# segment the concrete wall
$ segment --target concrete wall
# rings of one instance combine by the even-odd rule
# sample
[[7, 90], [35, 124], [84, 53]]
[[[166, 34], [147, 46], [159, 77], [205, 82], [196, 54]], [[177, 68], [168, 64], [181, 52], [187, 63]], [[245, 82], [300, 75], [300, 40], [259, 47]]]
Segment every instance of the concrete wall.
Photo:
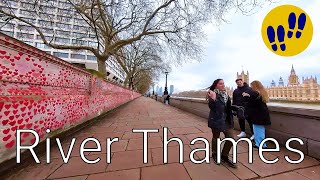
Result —
[[[36, 131], [43, 141], [48, 136], [45, 131], [48, 127], [51, 131], [51, 134], [56, 134], [67, 130], [77, 125], [87, 121], [99, 115], [131, 100], [141, 95], [129, 90], [93, 76], [87, 72], [57, 58], [30, 46], [4, 35], [0, 33], [0, 135], [0, 163], [15, 156], [16, 137], [15, 136], [17, 129], [32, 129]], [[34, 142], [34, 136], [27, 133], [21, 137], [22, 144], [29, 144]]]
[[[280, 144], [284, 145], [287, 140], [292, 137], [298, 137], [304, 141], [304, 145], [292, 142], [291, 146], [297, 148], [301, 150], [306, 154], [316, 158], [320, 160], [320, 111], [316, 110], [296, 108], [281, 107], [273, 106], [269, 106], [270, 113], [271, 117], [272, 125], [267, 127], [266, 136], [275, 138]], [[195, 114], [204, 118], [208, 118], [209, 110], [208, 106], [206, 101], [202, 100], [187, 99], [179, 98], [171, 98], [170, 105], [174, 106], [181, 109]], [[240, 130], [238, 122], [235, 122], [235, 129]], [[248, 124], [246, 130], [250, 134]], [[234, 121], [237, 121], [236, 117]]]

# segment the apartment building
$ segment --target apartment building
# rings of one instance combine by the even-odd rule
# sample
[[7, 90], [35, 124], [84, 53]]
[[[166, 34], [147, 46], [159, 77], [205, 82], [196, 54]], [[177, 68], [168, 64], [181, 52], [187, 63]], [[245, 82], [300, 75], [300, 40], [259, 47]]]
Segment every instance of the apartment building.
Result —
[[[20, 17], [41, 27], [42, 31], [48, 41], [53, 41], [57, 44], [72, 44], [81, 45], [98, 46], [98, 44], [94, 33], [90, 32], [88, 24], [80, 17], [73, 16], [69, 4], [62, 0], [51, 0], [49, 5], [45, 3], [41, 4], [41, 11], [35, 15], [34, 5], [27, 0], [9, 0], [7, 1], [0, 1], [0, 8], [8, 11], [12, 11]], [[40, 36], [34, 28], [29, 25], [19, 21], [12, 20], [8, 23], [0, 23], [0, 31], [3, 33], [20, 40], [35, 47], [64, 60], [77, 65], [83, 68], [98, 70], [97, 59], [92, 52], [85, 50], [78, 51], [72, 50], [60, 50], [49, 47], [43, 43]], [[126, 76], [125, 72], [123, 70], [112, 56], [106, 63], [107, 74], [107, 78], [122, 85]]]

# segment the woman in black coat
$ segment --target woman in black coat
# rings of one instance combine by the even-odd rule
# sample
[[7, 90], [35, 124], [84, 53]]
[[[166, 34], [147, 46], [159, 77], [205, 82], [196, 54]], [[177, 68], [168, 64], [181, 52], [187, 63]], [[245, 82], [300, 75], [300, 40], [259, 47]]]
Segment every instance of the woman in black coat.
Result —
[[[212, 84], [208, 93], [208, 105], [210, 109], [210, 112], [208, 120], [208, 125], [212, 130], [212, 136], [213, 134], [212, 143], [212, 157], [217, 164], [217, 140], [220, 136], [220, 132], [223, 132], [226, 138], [232, 138], [233, 118], [231, 106], [231, 101], [225, 90], [224, 81], [221, 79], [217, 79]], [[226, 141], [223, 148], [222, 153], [221, 160], [226, 163], [231, 167], [235, 168], [236, 166], [228, 157], [230, 149], [232, 148], [232, 144], [230, 141]]]
[[[256, 146], [254, 147], [259, 147], [261, 143], [265, 138], [265, 126], [269, 125], [271, 124], [269, 112], [268, 108], [266, 104], [269, 100], [269, 98], [267, 92], [260, 81], [253, 81], [251, 84], [252, 91], [250, 91], [247, 93], [243, 93], [243, 95], [248, 102], [246, 111], [247, 111], [248, 116], [252, 122], [253, 126], [255, 144]], [[263, 147], [266, 148], [266, 144], [264, 144]]]

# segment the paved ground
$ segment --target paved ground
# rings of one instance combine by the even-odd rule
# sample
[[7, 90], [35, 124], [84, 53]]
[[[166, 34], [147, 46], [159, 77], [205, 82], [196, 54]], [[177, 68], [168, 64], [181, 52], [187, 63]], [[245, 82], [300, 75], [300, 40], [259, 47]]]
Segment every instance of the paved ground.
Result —
[[[77, 139], [68, 164], [63, 164], [62, 160], [57, 147], [52, 147], [51, 153], [52, 161], [50, 164], [45, 164], [45, 156], [41, 157], [42, 165], [32, 164], [13, 175], [8, 179], [60, 179], [83, 180], [105, 179], [110, 180], [186, 180], [190, 179], [195, 180], [208, 180], [217, 179], [232, 180], [243, 179], [294, 180], [320, 179], [320, 166], [317, 160], [308, 157], [300, 164], [294, 165], [287, 163], [283, 156], [288, 155], [293, 159], [299, 157], [295, 154], [282, 149], [281, 152], [269, 153], [264, 153], [265, 157], [270, 160], [279, 157], [280, 161], [272, 165], [265, 164], [259, 159], [257, 150], [254, 153], [254, 164], [248, 164], [248, 158], [247, 147], [242, 143], [238, 150], [238, 169], [231, 169], [222, 165], [218, 166], [212, 163], [212, 158], [210, 164], [193, 164], [189, 158], [189, 153], [196, 148], [203, 147], [203, 144], [190, 145], [190, 140], [199, 137], [204, 137], [211, 140], [211, 134], [205, 119], [193, 115], [144, 97], [142, 97], [118, 109], [108, 117], [74, 135]], [[179, 165], [178, 143], [174, 142], [169, 144], [169, 163], [165, 165], [162, 161], [163, 152], [162, 147], [162, 134], [150, 134], [148, 154], [149, 158], [148, 164], [143, 164], [142, 137], [142, 133], [134, 134], [131, 132], [132, 128], [153, 128], [160, 129], [168, 126], [170, 137], [178, 137], [182, 139], [184, 143], [184, 163]], [[90, 165], [83, 162], [80, 156], [79, 149], [81, 140], [91, 136], [96, 138], [101, 142], [102, 148], [102, 152], [88, 153], [87, 158], [94, 161], [97, 157], [101, 158], [100, 162]], [[106, 162], [106, 138], [119, 137], [121, 141], [115, 142], [112, 146], [112, 163], [108, 165]], [[65, 153], [71, 141], [71, 137], [63, 141], [63, 146]], [[195, 158], [200, 159], [206, 155], [202, 152], [195, 153]], [[85, 147], [94, 147], [91, 143]]]

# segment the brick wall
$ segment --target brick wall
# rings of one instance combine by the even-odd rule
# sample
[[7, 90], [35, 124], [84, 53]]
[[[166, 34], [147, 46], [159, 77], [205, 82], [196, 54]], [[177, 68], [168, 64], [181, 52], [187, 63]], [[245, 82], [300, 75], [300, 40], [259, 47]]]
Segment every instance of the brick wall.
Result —
[[[0, 136], [0, 163], [15, 156], [15, 150], [16, 140], [15, 133], [17, 129], [34, 129], [39, 135], [43, 141], [46, 137], [45, 129], [49, 128], [52, 132], [57, 131], [61, 132], [81, 123], [89, 120], [103, 113], [140, 96], [141, 95], [119, 86], [93, 76], [89, 73], [64, 61], [0, 33]], [[23, 135], [21, 142], [27, 144], [34, 142], [34, 138], [28, 133]]]

